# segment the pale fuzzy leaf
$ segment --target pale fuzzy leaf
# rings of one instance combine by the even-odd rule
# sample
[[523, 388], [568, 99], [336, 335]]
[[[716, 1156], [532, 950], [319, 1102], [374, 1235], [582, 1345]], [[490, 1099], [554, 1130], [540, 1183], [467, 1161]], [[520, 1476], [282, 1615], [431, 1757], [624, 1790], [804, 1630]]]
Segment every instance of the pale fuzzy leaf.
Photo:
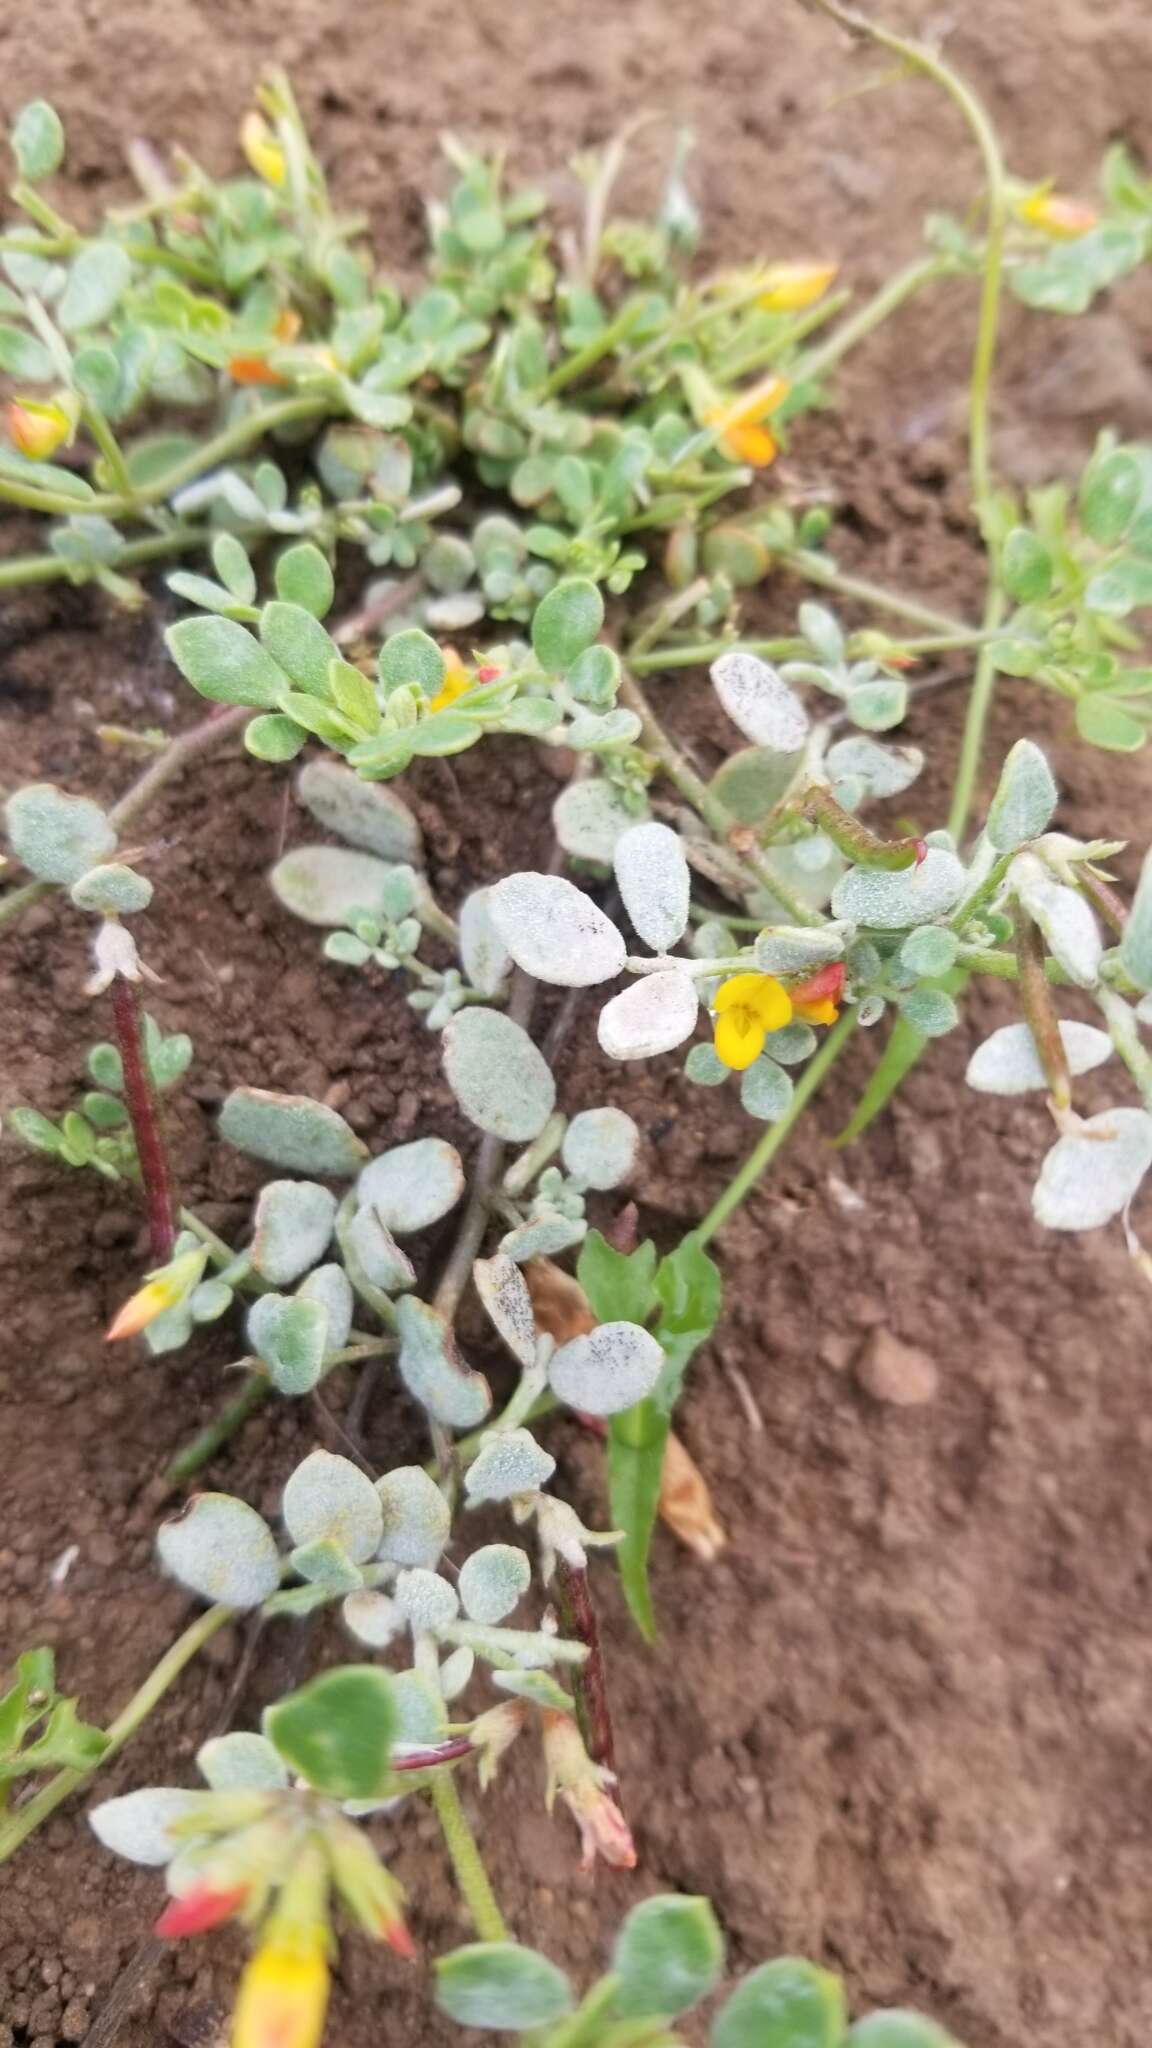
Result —
[[410, 1295], [405, 1295], [396, 1303], [396, 1325], [400, 1336], [399, 1369], [408, 1391], [438, 1422], [450, 1428], [469, 1429], [478, 1425], [489, 1411], [492, 1396], [485, 1378], [467, 1366], [459, 1351], [451, 1327], [438, 1311]]
[[408, 1567], [419, 1566], [430, 1569], [435, 1566], [449, 1537], [451, 1518], [448, 1503], [430, 1475], [420, 1465], [394, 1468], [376, 1483], [383, 1512], [383, 1531], [379, 1553], [382, 1558]]
[[[1049, 1088], [1049, 1083], [1038, 1056], [1033, 1036], [1027, 1024], [1020, 1022], [996, 1030], [974, 1051], [965, 1074], [968, 1085], [979, 1092], [1008, 1096]], [[1070, 1073], [1076, 1077], [1097, 1068], [1111, 1056], [1114, 1047], [1106, 1031], [1077, 1021], [1061, 1021], [1059, 1029]]]
[[986, 834], [992, 846], [1000, 853], [1008, 852], [1038, 837], [1048, 828], [1058, 800], [1057, 787], [1046, 757], [1034, 741], [1024, 738], [1016, 742], [1007, 756], [987, 817]]
[[285, 1789], [289, 1782], [287, 1770], [271, 1743], [262, 1735], [249, 1731], [233, 1731], [206, 1741], [197, 1752], [196, 1764], [213, 1791], [255, 1789]]
[[793, 1084], [790, 1077], [770, 1058], [760, 1057], [741, 1076], [740, 1088], [741, 1104], [746, 1113], [759, 1120], [775, 1123], [785, 1114], [792, 1100]]
[[377, 1552], [383, 1535], [383, 1511], [379, 1495], [372, 1481], [350, 1459], [318, 1449], [305, 1458], [290, 1476], [283, 1493], [282, 1511], [286, 1528], [296, 1547], [326, 1540], [338, 1544], [353, 1563], [364, 1564]]
[[698, 1012], [697, 986], [689, 976], [673, 969], [644, 975], [610, 1001], [601, 1012], [598, 1025], [598, 1036], [601, 1049], [614, 1060], [651, 1059], [682, 1044], [694, 1031]]
[[101, 807], [89, 798], [73, 796], [46, 782], [17, 789], [4, 806], [8, 840], [16, 856], [32, 874], [45, 881], [71, 884], [104, 859], [117, 845], [117, 833]]
[[795, 752], [803, 747], [809, 730], [809, 718], [801, 701], [773, 668], [753, 654], [736, 650], [725, 654], [711, 665], [711, 677], [722, 706], [739, 730], [754, 744], [781, 753]]
[[308, 845], [296, 848], [281, 857], [269, 874], [269, 884], [280, 902], [296, 916], [309, 923], [328, 929], [346, 925], [351, 912], [357, 909], [372, 911], [381, 906], [383, 885], [395, 865], [375, 855], [346, 848], [321, 845]]
[[320, 1378], [325, 1352], [328, 1348], [328, 1312], [321, 1301], [270, 1293], [255, 1300], [248, 1313], [246, 1327], [248, 1342], [264, 1364], [279, 1392], [288, 1396], [308, 1393]]
[[482, 1130], [511, 1142], [526, 1143], [539, 1134], [555, 1106], [555, 1082], [545, 1060], [525, 1031], [504, 1013], [479, 1006], [468, 1006], [453, 1017], [442, 1035], [444, 1071], [463, 1112]]
[[364, 1281], [388, 1294], [403, 1293], [415, 1284], [415, 1267], [373, 1209], [362, 1208], [347, 1226], [344, 1240], [354, 1280]]
[[194, 1494], [180, 1515], [161, 1524], [157, 1534], [157, 1549], [163, 1567], [182, 1583], [207, 1601], [241, 1609], [256, 1608], [277, 1589], [280, 1581], [280, 1556], [271, 1529], [256, 1511], [241, 1500], [219, 1493]]
[[465, 1473], [465, 1492], [470, 1502], [497, 1501], [537, 1491], [548, 1482], [555, 1470], [555, 1459], [541, 1448], [527, 1429], [517, 1429], [491, 1434], [484, 1440], [476, 1457]]
[[900, 794], [916, 780], [923, 768], [924, 756], [917, 747], [885, 745], [864, 736], [850, 736], [838, 741], [829, 750], [823, 763], [834, 784], [843, 779], [852, 779], [862, 784], [868, 799], [879, 800]]
[[425, 1138], [390, 1150], [371, 1161], [362, 1171], [356, 1188], [359, 1206], [372, 1209], [388, 1231], [405, 1236], [431, 1226], [449, 1212], [459, 1200], [464, 1190], [464, 1174], [460, 1155], [453, 1146], [437, 1138]]
[[499, 1250], [519, 1265], [536, 1257], [553, 1256], [580, 1243], [588, 1231], [585, 1220], [567, 1217], [554, 1210], [544, 1210], [506, 1233], [499, 1243]]
[[1082, 1230], [1100, 1227], [1122, 1211], [1135, 1194], [1152, 1162], [1152, 1116], [1142, 1109], [1118, 1107], [1087, 1119], [1079, 1130], [1059, 1138], [1046, 1157], [1033, 1192], [1032, 1208], [1037, 1221], [1049, 1229]]
[[565, 1168], [581, 1187], [603, 1191], [617, 1186], [626, 1181], [634, 1170], [640, 1146], [640, 1131], [633, 1119], [625, 1112], [611, 1105], [579, 1112], [567, 1127], [562, 1144], [562, 1158]]
[[512, 1613], [531, 1583], [531, 1564], [523, 1549], [505, 1544], [492, 1544], [481, 1548], [469, 1556], [461, 1567], [458, 1582], [459, 1595], [466, 1615], [474, 1622], [491, 1625], [501, 1622]]
[[513, 1355], [526, 1368], [534, 1363], [537, 1342], [534, 1315], [527, 1286], [517, 1264], [504, 1253], [499, 1252], [489, 1260], [476, 1260], [473, 1266], [473, 1276], [479, 1296], [494, 1326]]
[[296, 1172], [342, 1177], [355, 1173], [366, 1160], [368, 1148], [333, 1108], [304, 1096], [282, 1094], [250, 1087], [239, 1087], [227, 1097], [218, 1117], [219, 1134], [231, 1145], [253, 1157]]
[[666, 825], [653, 821], [634, 825], [619, 838], [614, 853], [614, 869], [624, 906], [637, 934], [657, 953], [665, 952], [679, 941], [687, 927], [690, 897], [690, 872], [680, 835]]
[[652, 1392], [664, 1364], [664, 1351], [655, 1337], [634, 1322], [607, 1322], [561, 1346], [553, 1355], [548, 1368], [549, 1381], [558, 1399], [577, 1411], [603, 1415], [624, 1411]]
[[489, 892], [489, 912], [514, 962], [536, 979], [566, 987], [586, 987], [614, 978], [622, 969], [628, 952], [622, 935], [589, 896], [562, 877], [528, 871], [510, 875], [494, 885]]
[[328, 1247], [334, 1226], [337, 1202], [331, 1191], [317, 1183], [305, 1181], [271, 1181], [262, 1188], [257, 1205], [251, 1251], [254, 1269], [274, 1287], [286, 1287], [316, 1264]]
[[342, 764], [322, 757], [308, 762], [300, 771], [296, 785], [299, 799], [319, 822], [351, 846], [365, 850], [388, 861], [422, 867], [424, 858], [421, 830], [409, 807], [386, 785], [366, 781]]
[[317, 1301], [324, 1307], [327, 1317], [324, 1345], [325, 1354], [341, 1349], [347, 1344], [352, 1324], [354, 1305], [353, 1291], [343, 1267], [335, 1263], [330, 1263], [312, 1270], [297, 1290], [297, 1299]]
[[575, 858], [607, 866], [612, 863], [615, 847], [621, 835], [636, 825], [636, 816], [625, 805], [619, 792], [602, 777], [568, 784], [553, 804], [552, 817], [557, 841], [563, 850]]
[[834, 916], [862, 927], [885, 931], [904, 930], [927, 922], [953, 909], [965, 891], [965, 869], [956, 855], [948, 849], [930, 846], [920, 864], [899, 871], [854, 866], [835, 884], [831, 899]]
[[1074, 982], [1085, 988], [1096, 985], [1104, 945], [1097, 921], [1088, 903], [1077, 890], [1057, 880], [1036, 854], [1023, 853], [1013, 860], [1008, 879], [1026, 911], [1040, 928], [1051, 954]]
[[406, 1617], [394, 1601], [378, 1591], [360, 1590], [349, 1594], [342, 1603], [342, 1617], [353, 1635], [361, 1642], [374, 1649], [384, 1649], [407, 1627]]
[[821, 966], [841, 960], [855, 937], [855, 927], [852, 923], [832, 921], [816, 928], [777, 926], [766, 928], [757, 937], [754, 950], [756, 970], [767, 974], [810, 974]]
[[1120, 960], [1125, 972], [1137, 988], [1152, 991], [1152, 854], [1145, 856], [1137, 889], [1120, 943]]
[[211, 1793], [167, 1787], [145, 1788], [100, 1803], [89, 1811], [88, 1821], [103, 1846], [134, 1863], [161, 1867], [171, 1860], [180, 1845], [169, 1829], [211, 1804]]
[[459, 1611], [459, 1599], [453, 1586], [437, 1573], [423, 1568], [414, 1568], [399, 1572], [394, 1589], [394, 1598], [410, 1627], [417, 1632], [438, 1630], [455, 1619]]
[[469, 982], [480, 993], [491, 998], [502, 992], [512, 967], [511, 957], [491, 916], [490, 891], [485, 888], [473, 892], [462, 901], [458, 915], [458, 948], [462, 967]]
[[475, 1666], [475, 1653], [469, 1648], [462, 1646], [451, 1653], [441, 1667], [439, 1677], [440, 1688], [445, 1702], [450, 1702], [460, 1696], [466, 1689], [472, 1678]]

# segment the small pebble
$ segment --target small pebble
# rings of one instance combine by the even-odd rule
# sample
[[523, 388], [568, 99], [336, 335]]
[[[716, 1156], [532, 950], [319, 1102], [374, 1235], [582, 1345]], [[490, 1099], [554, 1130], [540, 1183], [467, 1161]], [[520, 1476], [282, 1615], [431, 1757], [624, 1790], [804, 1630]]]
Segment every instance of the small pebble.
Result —
[[859, 1384], [878, 1401], [899, 1406], [922, 1405], [934, 1399], [938, 1391], [939, 1375], [935, 1362], [924, 1350], [905, 1343], [886, 1330], [876, 1329], [870, 1337], [857, 1362], [856, 1375]]

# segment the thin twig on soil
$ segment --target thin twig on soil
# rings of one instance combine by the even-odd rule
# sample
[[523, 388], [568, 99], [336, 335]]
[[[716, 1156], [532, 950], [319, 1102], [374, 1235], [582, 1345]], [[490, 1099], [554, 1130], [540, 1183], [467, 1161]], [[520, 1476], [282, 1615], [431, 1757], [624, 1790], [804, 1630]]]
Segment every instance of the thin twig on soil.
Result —
[[112, 984], [111, 999], [123, 1075], [124, 1091], [141, 1175], [153, 1259], [158, 1267], [171, 1259], [176, 1236], [175, 1209], [170, 1168], [143, 1037], [143, 1022], [138, 984], [117, 973]]
[[573, 1687], [578, 1721], [591, 1759], [615, 1773], [615, 1749], [602, 1646], [586, 1567], [575, 1567], [559, 1556], [557, 1560], [557, 1602], [564, 1634], [582, 1641], [588, 1649], [587, 1660], [573, 1671]]

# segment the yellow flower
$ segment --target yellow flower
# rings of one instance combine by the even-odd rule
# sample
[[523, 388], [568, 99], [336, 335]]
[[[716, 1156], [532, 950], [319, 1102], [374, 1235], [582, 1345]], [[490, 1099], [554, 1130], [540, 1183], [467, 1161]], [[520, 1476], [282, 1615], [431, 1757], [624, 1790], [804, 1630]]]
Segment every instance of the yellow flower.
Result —
[[1098, 216], [1094, 209], [1083, 202], [1040, 188], [1018, 202], [1016, 208], [1017, 218], [1055, 240], [1075, 239], [1087, 233], [1097, 225]]
[[810, 260], [785, 262], [770, 266], [764, 274], [762, 291], [756, 299], [757, 307], [772, 312], [801, 311], [817, 302], [825, 293], [836, 276], [839, 266], [834, 263], [822, 263]]
[[777, 438], [762, 423], [766, 417], [777, 409], [788, 395], [790, 387], [786, 380], [774, 373], [731, 402], [711, 407], [705, 414], [705, 421], [712, 429], [723, 451], [732, 459], [757, 467], [766, 467], [774, 460], [778, 450]]
[[450, 662], [439, 690], [429, 703], [430, 713], [446, 709], [468, 690], [472, 687], [473, 677], [463, 666], [454, 662]]
[[794, 1011], [791, 998], [781, 983], [771, 976], [748, 971], [730, 978], [717, 989], [712, 1005], [716, 1018], [714, 1041], [716, 1053], [724, 1065], [735, 1071], [742, 1071], [752, 1065], [762, 1051], [767, 1033], [781, 1028], [789, 1022]]
[[314, 1939], [302, 1934], [291, 1940], [282, 1937], [263, 1944], [249, 1962], [242, 1978], [233, 2020], [232, 2048], [320, 2048], [328, 1997], [329, 1972], [325, 1952], [325, 1930], [318, 1928]]
[[284, 186], [287, 173], [285, 153], [268, 124], [259, 112], [252, 110], [245, 117], [240, 128], [240, 142], [245, 157], [253, 171], [268, 184], [277, 187]]
[[149, 1276], [147, 1283], [122, 1306], [106, 1333], [106, 1341], [113, 1341], [137, 1334], [163, 1313], [181, 1301], [201, 1279], [207, 1259], [206, 1249], [195, 1249], [183, 1254]]
[[48, 460], [63, 443], [70, 440], [74, 429], [74, 421], [58, 401], [43, 402], [17, 396], [5, 408], [5, 420], [10, 441], [19, 453], [33, 460]]

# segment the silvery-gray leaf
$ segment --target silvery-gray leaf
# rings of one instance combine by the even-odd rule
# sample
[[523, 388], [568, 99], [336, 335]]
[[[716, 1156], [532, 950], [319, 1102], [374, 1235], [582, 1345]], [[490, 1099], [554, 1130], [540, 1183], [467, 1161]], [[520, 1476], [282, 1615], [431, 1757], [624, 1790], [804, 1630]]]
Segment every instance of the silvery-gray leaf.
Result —
[[680, 940], [688, 923], [690, 895], [690, 872], [680, 836], [665, 824], [652, 821], [632, 825], [618, 840], [614, 852], [614, 870], [624, 907], [638, 935], [656, 952], [665, 952]]
[[393, 1675], [392, 1682], [393, 1703], [396, 1713], [396, 1745], [424, 1746], [442, 1740], [447, 1731], [447, 1716], [436, 1686], [416, 1670], [405, 1670]]
[[258, 1298], [249, 1310], [246, 1322], [247, 1341], [266, 1367], [279, 1393], [298, 1396], [311, 1390], [320, 1379], [325, 1352], [328, 1348], [328, 1314], [323, 1302], [271, 1292]]
[[804, 705], [774, 669], [755, 655], [736, 650], [726, 653], [711, 665], [710, 673], [721, 704], [738, 729], [756, 745], [782, 753], [795, 752], [804, 746], [810, 724]]
[[691, 1046], [685, 1062], [685, 1074], [695, 1085], [718, 1086], [725, 1082], [730, 1071], [719, 1058], [711, 1044], [705, 1041]]
[[1088, 1118], [1076, 1132], [1060, 1137], [1046, 1156], [1033, 1192], [1032, 1205], [1036, 1220], [1049, 1229], [1080, 1230], [1100, 1227], [1119, 1214], [1133, 1197], [1152, 1163], [1152, 1117], [1145, 1110], [1125, 1107], [1106, 1111]]
[[396, 1467], [377, 1482], [376, 1489], [382, 1505], [384, 1524], [379, 1554], [382, 1558], [408, 1567], [419, 1566], [430, 1569], [436, 1565], [450, 1532], [451, 1516], [447, 1501], [428, 1473], [420, 1466]]
[[641, 976], [606, 1005], [599, 1016], [598, 1035], [601, 1048], [611, 1059], [622, 1060], [652, 1058], [682, 1044], [694, 1031], [698, 1012], [697, 986], [687, 974], [671, 969]]
[[548, 1209], [509, 1230], [499, 1242], [499, 1251], [519, 1265], [535, 1257], [554, 1257], [581, 1242], [588, 1232], [585, 1219], [572, 1218]]
[[946, 991], [926, 986], [913, 987], [900, 1001], [899, 1005], [902, 1015], [913, 1028], [925, 1038], [942, 1037], [958, 1026], [959, 1011], [953, 998]]
[[528, 1289], [517, 1264], [503, 1252], [499, 1252], [489, 1260], [476, 1260], [473, 1266], [473, 1277], [481, 1300], [494, 1326], [513, 1355], [526, 1369], [534, 1363], [537, 1342], [534, 1313]]
[[930, 847], [919, 864], [901, 871], [854, 867], [844, 874], [832, 891], [833, 915], [860, 926], [883, 931], [907, 929], [947, 913], [959, 902], [965, 887], [965, 869], [955, 854], [945, 849]]
[[[966, 1072], [967, 1085], [980, 1092], [1009, 1096], [1047, 1088], [1049, 1083], [1039, 1059], [1032, 1033], [1023, 1021], [996, 1030], [974, 1051]], [[1106, 1031], [1077, 1021], [1061, 1021], [1059, 1029], [1070, 1073], [1076, 1077], [1093, 1070], [1110, 1057], [1114, 1048]]]
[[763, 1050], [771, 1059], [786, 1066], [797, 1064], [807, 1059], [816, 1048], [817, 1040], [812, 1027], [802, 1022], [793, 1022], [766, 1034]]
[[468, 981], [481, 994], [491, 997], [501, 994], [512, 967], [511, 957], [492, 919], [489, 900], [490, 892], [486, 888], [473, 891], [462, 902], [458, 916], [458, 946], [460, 961]]
[[459, 1598], [449, 1582], [433, 1571], [418, 1567], [400, 1571], [395, 1584], [393, 1597], [410, 1627], [417, 1632], [434, 1631], [453, 1621], [459, 1611]]
[[359, 1266], [361, 1278], [388, 1294], [402, 1293], [415, 1284], [415, 1269], [411, 1261], [392, 1236], [374, 1209], [362, 1208], [346, 1227], [345, 1241], [354, 1266]]
[[869, 799], [879, 800], [900, 794], [912, 784], [922, 771], [924, 759], [921, 749], [911, 746], [885, 745], [863, 736], [851, 736], [838, 741], [828, 750], [823, 766], [835, 785], [845, 779], [860, 780]]
[[101, 807], [91, 799], [69, 795], [49, 782], [17, 789], [4, 805], [8, 840], [16, 856], [32, 874], [47, 882], [71, 884], [100, 862], [117, 846], [117, 833]]
[[285, 1525], [294, 1545], [301, 1546], [322, 1540], [336, 1541], [354, 1563], [366, 1563], [378, 1550], [383, 1534], [383, 1512], [378, 1492], [372, 1481], [350, 1459], [318, 1449], [305, 1458], [292, 1473], [283, 1492], [282, 1509]]
[[280, 1583], [280, 1556], [273, 1534], [261, 1516], [243, 1501], [224, 1494], [209, 1492], [192, 1496], [180, 1515], [161, 1524], [157, 1534], [157, 1549], [162, 1565], [178, 1580], [207, 1601], [241, 1609], [258, 1607]]
[[342, 1617], [353, 1635], [361, 1642], [374, 1649], [385, 1649], [407, 1626], [406, 1617], [394, 1600], [377, 1591], [361, 1590], [349, 1593], [342, 1603]]
[[322, 1256], [331, 1239], [337, 1205], [335, 1195], [317, 1182], [284, 1180], [265, 1183], [258, 1199], [251, 1252], [254, 1269], [276, 1288], [286, 1286], [308, 1271]]
[[565, 734], [565, 743], [575, 751], [618, 750], [637, 739], [641, 731], [641, 722], [636, 714], [626, 709], [619, 708], [600, 714], [584, 711], [572, 720]]
[[608, 1190], [625, 1182], [634, 1171], [640, 1144], [640, 1132], [634, 1120], [625, 1112], [611, 1105], [578, 1112], [567, 1127], [562, 1144], [562, 1160], [569, 1173], [581, 1188]]
[[478, 623], [485, 615], [485, 601], [474, 590], [441, 595], [426, 601], [423, 612], [424, 624], [434, 633], [459, 633]]
[[441, 1693], [446, 1703], [450, 1703], [465, 1691], [472, 1678], [475, 1666], [475, 1654], [470, 1648], [460, 1647], [453, 1651], [440, 1667], [439, 1680]]
[[1046, 757], [1032, 740], [1024, 738], [1017, 741], [1008, 753], [988, 814], [985, 830], [989, 842], [1000, 853], [1009, 852], [1040, 836], [1051, 821], [1058, 799], [1058, 790]]
[[689, 949], [693, 957], [702, 960], [728, 958], [732, 953], [736, 944], [731, 929], [719, 919], [712, 918], [705, 921], [694, 929], [690, 936]]
[[802, 759], [802, 752], [782, 754], [766, 748], [751, 747], [738, 750], [721, 763], [711, 781], [710, 789], [739, 824], [755, 825], [765, 818], [772, 807], [785, 793]]
[[837, 850], [826, 834], [816, 831], [797, 839], [789, 845], [788, 850], [792, 858], [802, 871], [817, 875], [827, 868]]
[[105, 863], [89, 869], [73, 883], [69, 892], [71, 901], [78, 908], [107, 916], [132, 914], [147, 909], [153, 897], [153, 884], [130, 867], [121, 863]]
[[577, 1411], [603, 1415], [624, 1411], [652, 1392], [664, 1364], [664, 1351], [655, 1337], [634, 1322], [607, 1322], [559, 1347], [549, 1362], [548, 1379], [557, 1398]]
[[489, 1500], [496, 1501], [536, 1492], [547, 1483], [556, 1469], [555, 1459], [541, 1448], [525, 1428], [488, 1435], [465, 1475], [465, 1492], [471, 1504]]
[[935, 977], [945, 974], [955, 963], [960, 943], [957, 933], [947, 926], [928, 925], [914, 928], [903, 942], [898, 956], [900, 969], [904, 972], [919, 977]]
[[304, 1096], [283, 1094], [242, 1086], [229, 1093], [219, 1114], [218, 1129], [223, 1139], [248, 1155], [297, 1172], [344, 1178], [356, 1172], [367, 1157], [369, 1150], [335, 1109]]
[[1152, 990], [1152, 852], [1145, 856], [1138, 885], [1120, 943], [1120, 963], [1136, 988]]
[[483, 1131], [512, 1142], [528, 1142], [542, 1130], [555, 1105], [555, 1082], [545, 1059], [523, 1028], [501, 1012], [474, 1004], [459, 1011], [444, 1030], [442, 1042], [445, 1075], [464, 1113]]
[[489, 1625], [499, 1623], [512, 1613], [531, 1583], [531, 1564], [523, 1549], [505, 1544], [492, 1544], [481, 1548], [468, 1557], [460, 1568], [458, 1588], [464, 1611], [470, 1620]]
[[1009, 882], [1026, 910], [1039, 927], [1054, 958], [1075, 983], [1083, 987], [1095, 986], [1104, 944], [1091, 907], [1076, 889], [1057, 881], [1041, 860], [1027, 851], [1016, 857], [1009, 872]]
[[563, 850], [575, 858], [608, 866], [612, 862], [615, 846], [622, 833], [635, 826], [637, 816], [625, 806], [619, 791], [602, 777], [568, 784], [553, 804], [552, 817], [556, 840]]
[[383, 884], [391, 870], [391, 864], [372, 854], [338, 846], [306, 845], [285, 853], [270, 872], [269, 884], [280, 902], [295, 915], [311, 924], [328, 928], [343, 927], [354, 909], [375, 910], [381, 906]]
[[273, 1745], [263, 1736], [251, 1731], [233, 1731], [207, 1740], [197, 1752], [196, 1764], [211, 1789], [217, 1791], [252, 1789], [285, 1789], [289, 1781], [288, 1772]]
[[464, 1190], [464, 1174], [460, 1155], [453, 1146], [437, 1138], [426, 1138], [391, 1149], [369, 1162], [360, 1175], [357, 1187], [357, 1204], [373, 1210], [388, 1231], [405, 1236], [423, 1229], [440, 1220], [457, 1204]]
[[293, 1572], [311, 1585], [322, 1588], [327, 1595], [333, 1596], [359, 1589], [362, 1583], [362, 1573], [335, 1539], [321, 1537], [310, 1543], [300, 1545], [290, 1552], [288, 1562]]
[[407, 1293], [395, 1304], [396, 1325], [400, 1336], [399, 1369], [408, 1391], [436, 1420], [447, 1427], [466, 1430], [478, 1426], [490, 1409], [491, 1397], [486, 1379], [465, 1364], [448, 1321], [435, 1309]]
[[329, 1263], [310, 1272], [298, 1289], [296, 1298], [319, 1302], [325, 1308], [327, 1323], [324, 1344], [325, 1355], [343, 1348], [347, 1343], [352, 1324], [354, 1305], [353, 1291], [343, 1267], [335, 1263]]
[[120, 1856], [143, 1865], [164, 1866], [172, 1859], [181, 1843], [170, 1831], [175, 1824], [189, 1818], [211, 1803], [211, 1794], [197, 1790], [165, 1787], [143, 1788], [97, 1804], [88, 1814], [89, 1824], [103, 1845]]
[[387, 861], [422, 866], [424, 858], [421, 830], [413, 813], [389, 785], [365, 781], [352, 770], [325, 756], [309, 761], [298, 773], [296, 788], [299, 799], [317, 820], [352, 847], [363, 849]]
[[537, 979], [564, 987], [583, 987], [612, 979], [623, 970], [627, 949], [622, 935], [590, 897], [563, 877], [527, 871], [509, 875], [490, 888], [489, 912], [514, 962]]
[[793, 1095], [793, 1084], [790, 1077], [770, 1058], [760, 1057], [741, 1076], [740, 1092], [742, 1106], [747, 1114], [767, 1122], [777, 1122], [787, 1111]]
[[844, 921], [831, 921], [820, 927], [773, 926], [761, 931], [755, 940], [754, 957], [756, 970], [766, 974], [810, 974], [820, 967], [841, 960], [855, 936], [855, 925]]

